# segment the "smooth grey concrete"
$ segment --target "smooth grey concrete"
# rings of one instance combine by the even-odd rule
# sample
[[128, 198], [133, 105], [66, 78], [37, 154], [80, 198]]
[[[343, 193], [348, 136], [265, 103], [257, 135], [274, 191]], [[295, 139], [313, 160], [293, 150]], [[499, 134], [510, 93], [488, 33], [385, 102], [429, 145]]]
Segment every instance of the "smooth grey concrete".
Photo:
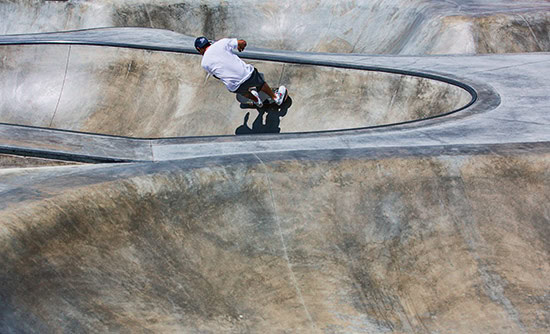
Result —
[[[0, 70], [0, 78], [4, 86], [1, 94], [0, 122], [133, 137], [180, 137], [234, 134], [248, 112], [254, 120], [259, 113], [254, 109], [243, 109], [224, 85], [214, 78], [207, 79], [206, 73], [200, 66], [201, 56], [170, 52], [147, 51], [125, 48], [66, 45], [18, 45], [14, 46], [0, 46], [0, 56], [3, 60]], [[253, 60], [252, 64], [264, 74], [267, 81], [275, 88], [284, 83], [291, 94], [291, 100], [280, 109], [266, 106], [260, 110], [281, 123], [277, 130], [283, 132], [300, 132], [345, 129], [403, 122], [445, 114], [465, 107], [472, 99], [471, 95], [460, 87], [441, 81], [405, 74], [316, 66], [309, 66]], [[67, 33], [61, 36], [50, 36], [51, 40], [62, 38], [73, 41], [73, 33]], [[100, 39], [99, 31], [90, 31], [93, 38]], [[144, 30], [139, 29], [133, 32], [134, 37]], [[113, 36], [113, 30], [106, 30], [106, 35]], [[129, 32], [126, 28], [118, 41]]]
[[[312, 66], [345, 66], [360, 70], [385, 70], [448, 78], [473, 89], [477, 99], [464, 110], [438, 117], [396, 125], [337, 131], [284, 134], [148, 139], [126, 138], [0, 123], [0, 152], [89, 162], [127, 162], [55, 167], [0, 169], [0, 332], [101, 332], [278, 333], [293, 332], [332, 333], [547, 333], [550, 327], [550, 243], [550, 110], [547, 53], [470, 56], [388, 56], [325, 54], [251, 49], [244, 57]], [[65, 34], [1, 37], [7, 43], [62, 43], [47, 49], [73, 49], [75, 43], [105, 43], [170, 52], [189, 52], [190, 46], [181, 47], [182, 36], [157, 30], [126, 28], [88, 31]], [[481, 20], [498, 10], [524, 15], [526, 4], [541, 5], [541, 1], [517, 2], [454, 1], [441, 4], [444, 13], [469, 11]], [[507, 38], [490, 19], [487, 28], [496, 32], [488, 42]], [[71, 2], [76, 11], [93, 2]], [[51, 106], [50, 99], [38, 104], [30, 98], [31, 106]], [[67, 4], [52, 3], [50, 8], [66, 8]], [[330, 9], [333, 2], [315, 2]], [[139, 13], [125, 17], [139, 22]]]

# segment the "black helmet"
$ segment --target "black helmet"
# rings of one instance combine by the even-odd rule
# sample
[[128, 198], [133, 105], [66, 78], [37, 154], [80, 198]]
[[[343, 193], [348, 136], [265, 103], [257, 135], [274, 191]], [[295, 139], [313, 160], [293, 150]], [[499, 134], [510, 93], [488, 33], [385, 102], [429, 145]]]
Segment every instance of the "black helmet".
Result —
[[195, 41], [195, 47], [196, 49], [203, 48], [210, 44], [210, 41], [205, 37], [197, 37]]

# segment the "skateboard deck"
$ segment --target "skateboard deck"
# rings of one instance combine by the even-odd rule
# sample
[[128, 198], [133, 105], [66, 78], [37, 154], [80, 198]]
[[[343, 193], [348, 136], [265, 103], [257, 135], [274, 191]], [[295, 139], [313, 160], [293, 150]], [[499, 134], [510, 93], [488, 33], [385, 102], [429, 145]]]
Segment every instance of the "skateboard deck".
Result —
[[[243, 104], [248, 104], [253, 105], [253, 101], [247, 98], [240, 94], [236, 94], [237, 101], [238, 101]], [[273, 103], [273, 100], [265, 93], [261, 91], [259, 92], [258, 93], [260, 98], [264, 104], [267, 103]]]
[[[255, 107], [254, 102], [240, 94], [236, 94], [236, 99], [241, 103], [241, 107], [246, 108], [251, 108]], [[274, 101], [265, 93], [261, 91], [256, 90], [256, 92], [258, 92], [260, 98], [264, 104], [274, 104]], [[285, 102], [288, 97], [288, 89], [286, 90], [284, 101], [285, 99]], [[265, 78], [263, 73], [259, 73], [260, 77], [264, 80], [265, 83]], [[278, 87], [277, 89], [273, 89], [274, 93], [278, 91]]]
[[[240, 105], [245, 105], [254, 106], [254, 102], [240, 94], [236, 94], [236, 99], [242, 104]], [[265, 92], [261, 91], [258, 92], [260, 98], [264, 104], [273, 104], [275, 103]], [[285, 93], [285, 101], [288, 97], [288, 89]], [[278, 92], [278, 88], [273, 90], [274, 92]]]

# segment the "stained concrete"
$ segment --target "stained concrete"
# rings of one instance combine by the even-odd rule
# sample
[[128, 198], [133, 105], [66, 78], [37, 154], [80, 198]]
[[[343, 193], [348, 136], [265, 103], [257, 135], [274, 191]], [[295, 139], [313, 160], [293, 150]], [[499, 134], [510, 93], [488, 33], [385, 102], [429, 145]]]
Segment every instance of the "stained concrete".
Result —
[[[354, 67], [353, 73], [378, 70], [449, 79], [472, 89], [478, 98], [464, 110], [430, 119], [374, 128], [307, 133], [149, 139], [128, 138], [0, 123], [0, 152], [110, 164], [1, 169], [0, 178], [0, 332], [114, 332], [263, 333], [267, 332], [358, 333], [547, 333], [550, 326], [549, 294], [550, 104], [547, 53], [470, 56], [384, 56], [287, 52], [252, 48], [242, 56], [291, 66], [328, 66], [335, 77], [345, 72], [336, 66]], [[54, 43], [66, 46], [34, 46], [35, 54], [61, 51], [61, 67], [70, 68], [66, 60], [73, 48], [103, 48], [74, 46], [79, 43], [104, 44], [168, 52], [189, 52], [191, 38], [163, 30], [125, 28], [27, 36], [1, 36], [0, 43]], [[441, 38], [455, 43], [438, 44], [448, 54], [473, 49], [460, 16], [466, 13], [466, 26], [488, 17], [487, 49], [516, 50], [516, 41], [492, 23], [497, 12], [504, 13], [503, 25], [535, 8], [544, 13], [542, 1], [455, 1], [431, 3], [455, 30]], [[72, 8], [72, 20], [86, 21], [82, 5], [95, 12], [97, 20], [110, 17], [104, 2], [41, 3], [43, 13], [57, 13], [58, 8]], [[309, 22], [327, 24], [319, 10], [332, 10], [334, 2], [303, 2], [313, 14]], [[59, 99], [27, 99], [31, 115], [44, 105], [62, 111], [62, 94], [54, 94]], [[64, 15], [36, 16], [34, 21], [21, 21], [26, 30], [67, 19]], [[16, 16], [38, 8], [35, 2], [13, 2], [20, 12]], [[403, 45], [425, 46], [414, 37], [428, 36], [413, 30]], [[361, 18], [361, 2], [340, 2], [350, 8]], [[131, 85], [147, 82], [144, 70], [138, 80], [127, 70]], [[517, 36], [530, 29], [538, 40], [540, 29], [526, 17], [529, 27]], [[75, 105], [60, 114], [65, 122], [79, 108]], [[115, 79], [122, 96], [131, 96], [127, 87]], [[141, 5], [150, 14], [152, 6], [118, 0], [116, 4]], [[75, 71], [70, 78], [86, 77], [90, 72]], [[143, 20], [134, 11], [125, 20]], [[28, 64], [28, 70], [40, 71], [40, 66]], [[36, 121], [41, 117], [22, 115]], [[336, 20], [331, 27], [338, 32]]]
[[75, 162], [71, 162], [60, 160], [49, 159], [29, 157], [22, 156], [18, 155], [0, 154], [0, 168], [26, 168], [33, 167], [52, 166], [56, 166], [71, 165], [78, 164]]
[[329, 155], [298, 156], [282, 160], [266, 155], [247, 157], [115, 166], [60, 167], [51, 169], [0, 172], [5, 182], [1, 217], [1, 327], [3, 332], [100, 332], [111, 331], [166, 332], [328, 332], [332, 333], [443, 332], [546, 333], [550, 325], [548, 310], [550, 180], [548, 147], [538, 154], [496, 147], [488, 154], [468, 154], [450, 150], [434, 156], [372, 158], [358, 150], [353, 157], [334, 158]]
[[547, 28], [550, 4], [543, 0], [465, 0], [443, 1], [415, 0], [336, 1], [318, 0], [297, 2], [286, 0], [267, 0], [258, 5], [257, 1], [179, 0], [93, 0], [45, 1], [11, 0], [0, 2], [0, 34], [9, 34], [58, 31], [102, 27], [141, 27], [165, 29], [192, 36], [203, 35], [216, 39], [237, 33], [254, 44], [265, 48], [304, 51], [350, 53], [418, 55], [425, 54], [470, 54], [474, 53], [550, 51], [550, 39]]
[[[380, 56], [308, 53], [255, 49], [251, 46], [250, 50], [241, 55], [248, 60], [277, 60], [281, 67], [294, 67], [288, 63], [319, 67], [337, 74], [339, 67], [352, 68], [357, 75], [383, 71], [438, 78], [442, 80], [451, 80], [468, 88], [476, 95], [475, 101], [464, 110], [432, 119], [376, 128], [363, 127], [347, 132], [273, 135], [229, 137], [145, 140], [99, 136], [87, 133], [73, 133], [0, 124], [3, 145], [0, 149], [17, 150], [39, 154], [62, 154], [71, 158], [116, 161], [124, 160], [155, 161], [190, 158], [200, 156], [304, 150], [334, 149], [455, 145], [544, 142], [550, 140], [550, 112], [547, 92], [550, 88], [545, 65], [550, 61], [547, 53], [540, 53], [470, 56]], [[98, 43], [104, 38], [106, 42], [118, 46], [162, 50], [177, 53], [192, 52], [192, 46], [183, 47], [181, 35], [160, 30], [125, 28], [121, 29], [100, 29], [66, 33], [23, 36], [8, 36], [1, 39], [0, 43]], [[315, 123], [300, 119], [295, 123], [301, 127], [331, 128], [338, 115], [354, 115], [352, 105], [361, 110], [363, 101], [351, 100], [343, 107], [336, 105], [333, 112], [313, 111], [308, 115], [315, 119]], [[296, 125], [285, 120], [299, 110], [295, 106], [305, 102], [296, 98], [289, 112], [278, 125], [283, 134]], [[237, 109], [236, 114], [224, 113], [226, 120], [235, 117], [230, 129], [242, 126], [246, 110]], [[219, 98], [232, 98], [219, 83], [214, 81], [211, 87], [221, 89]], [[251, 128], [258, 111], [251, 110], [247, 126]], [[128, 115], [146, 120], [156, 116], [146, 113]], [[66, 115], [79, 114], [79, 107], [66, 110]], [[144, 126], [141, 124], [129, 124], [130, 118], [123, 126]], [[91, 86], [84, 94], [92, 94], [95, 86]], [[211, 123], [225, 124], [219, 117]], [[169, 124], [167, 128], [182, 126], [184, 124]], [[145, 76], [154, 75], [147, 71], [142, 71]], [[330, 104], [331, 98], [320, 97]], [[345, 93], [338, 98], [345, 102]], [[395, 92], [387, 92], [386, 97], [392, 96]], [[148, 101], [137, 95], [136, 100]], [[136, 106], [136, 102], [130, 99], [129, 104]], [[118, 90], [129, 96], [124, 88]], [[436, 106], [440, 101], [430, 101]], [[129, 79], [129, 83], [141, 81]], [[337, 85], [331, 89], [338, 92]], [[230, 104], [239, 107], [233, 100]], [[92, 101], [87, 106], [95, 106]], [[367, 94], [371, 87], [366, 86]]]
[[[255, 119], [259, 113], [254, 109], [243, 109], [223, 84], [213, 78], [208, 79], [200, 64], [201, 57], [196, 55], [92, 46], [29, 45], [25, 46], [0, 46], [0, 76], [1, 86], [0, 122], [132, 137], [172, 137], [234, 134], [249, 111]], [[296, 65], [253, 60], [253, 65], [260, 70], [273, 88], [283, 84], [289, 89], [292, 101], [285, 105], [284, 111], [266, 107], [261, 110], [262, 114], [268, 112], [279, 124], [277, 132], [299, 132], [344, 129], [396, 123], [436, 116], [462, 108], [472, 100], [472, 96], [462, 88], [443, 82], [414, 76], [348, 69], [337, 69], [329, 67]]]

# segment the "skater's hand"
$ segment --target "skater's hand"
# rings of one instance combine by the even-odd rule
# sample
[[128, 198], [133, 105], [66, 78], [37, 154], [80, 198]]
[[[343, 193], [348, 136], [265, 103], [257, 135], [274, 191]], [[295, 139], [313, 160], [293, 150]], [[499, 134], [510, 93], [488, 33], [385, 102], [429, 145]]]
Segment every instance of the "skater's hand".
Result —
[[247, 42], [244, 40], [238, 40], [238, 51], [241, 52], [244, 50], [247, 45]]

